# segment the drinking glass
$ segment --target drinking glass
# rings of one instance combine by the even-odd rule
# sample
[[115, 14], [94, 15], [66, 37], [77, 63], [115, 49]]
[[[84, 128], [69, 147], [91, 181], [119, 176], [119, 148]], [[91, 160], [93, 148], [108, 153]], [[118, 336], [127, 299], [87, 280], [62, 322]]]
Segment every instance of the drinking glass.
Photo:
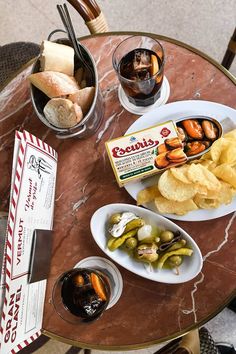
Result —
[[160, 96], [164, 73], [164, 51], [162, 46], [158, 41], [151, 37], [145, 36], [131, 36], [120, 43], [114, 51], [112, 59], [113, 66], [118, 76], [121, 85], [129, 101], [136, 106], [148, 106], [154, 104]]
[[89, 322], [99, 318], [106, 309], [109, 303], [111, 292], [111, 283], [108, 276], [100, 270], [91, 268], [73, 268], [62, 274], [57, 280], [54, 286], [52, 294], [52, 302], [56, 311], [60, 317], [69, 322], [74, 324], [84, 322]]

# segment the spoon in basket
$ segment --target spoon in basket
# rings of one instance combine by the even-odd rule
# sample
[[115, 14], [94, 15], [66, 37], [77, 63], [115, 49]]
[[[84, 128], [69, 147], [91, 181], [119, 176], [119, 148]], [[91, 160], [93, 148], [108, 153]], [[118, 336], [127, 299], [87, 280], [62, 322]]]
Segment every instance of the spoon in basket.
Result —
[[77, 57], [80, 61], [86, 70], [89, 80], [92, 80], [94, 76], [94, 73], [92, 68], [86, 60], [83, 54], [79, 43], [76, 37], [74, 29], [72, 23], [67, 6], [64, 3], [64, 6], [60, 5], [57, 5], [57, 8], [69, 38], [75, 51], [75, 53]]

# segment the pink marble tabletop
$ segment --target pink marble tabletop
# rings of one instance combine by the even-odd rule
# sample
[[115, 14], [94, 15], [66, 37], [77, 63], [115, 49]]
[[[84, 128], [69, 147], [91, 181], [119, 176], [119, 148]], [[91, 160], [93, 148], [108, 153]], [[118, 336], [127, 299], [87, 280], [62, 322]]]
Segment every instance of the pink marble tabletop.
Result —
[[[51, 302], [52, 287], [57, 277], [85, 257], [94, 255], [105, 256], [95, 243], [91, 235], [89, 225], [91, 216], [97, 208], [109, 203], [119, 202], [135, 204], [135, 202], [124, 189], [117, 186], [105, 149], [104, 142], [112, 138], [121, 136], [138, 117], [128, 112], [120, 105], [117, 94], [118, 82], [112, 66], [111, 57], [115, 47], [128, 34], [107, 34], [83, 38], [82, 43], [89, 48], [97, 64], [100, 85], [105, 105], [105, 113], [99, 129], [92, 137], [82, 140], [76, 139], [60, 140], [56, 138], [54, 133], [38, 120], [32, 108], [27, 77], [32, 68], [32, 64], [28, 65], [5, 86], [0, 93], [0, 159], [1, 173], [0, 196], [2, 211], [8, 211], [12, 156], [15, 129], [26, 129], [55, 148], [59, 155], [55, 204], [53, 249], [45, 303], [43, 326], [44, 332], [48, 335], [66, 342], [91, 348], [110, 349], [123, 349], [140, 348], [155, 343], [159, 343], [182, 334], [193, 328], [201, 325], [218, 313], [236, 293], [236, 222], [235, 213], [213, 220], [197, 222], [176, 222], [190, 233], [201, 249], [204, 261], [202, 270], [196, 278], [186, 283], [177, 285], [162, 284], [142, 278], [118, 266], [124, 281], [123, 293], [118, 303], [104, 314], [99, 320], [87, 325], [72, 325], [62, 320], [55, 312]], [[157, 36], [162, 44], [166, 54], [165, 74], [170, 84], [170, 96], [167, 103], [184, 100], [204, 100], [218, 102], [236, 109], [236, 89], [234, 80], [228, 72], [202, 54], [185, 45], [164, 37]]]

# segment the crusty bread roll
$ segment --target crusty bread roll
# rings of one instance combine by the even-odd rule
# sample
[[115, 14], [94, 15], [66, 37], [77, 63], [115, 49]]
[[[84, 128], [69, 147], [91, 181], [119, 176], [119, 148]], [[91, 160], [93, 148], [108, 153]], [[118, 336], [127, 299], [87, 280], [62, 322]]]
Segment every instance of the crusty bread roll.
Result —
[[49, 71], [43, 71], [45, 72], [40, 72], [29, 75], [29, 79], [32, 84], [45, 93], [48, 97], [52, 98], [72, 94], [78, 91], [79, 87], [75, 79], [75, 78], [59, 72]]
[[54, 71], [63, 73], [70, 76], [74, 76], [74, 50], [72, 47], [65, 45], [44, 40], [41, 45], [40, 50], [40, 63], [41, 71]]
[[81, 107], [69, 100], [64, 98], [54, 98], [50, 100], [49, 100], [45, 107], [43, 111], [46, 118], [51, 124], [59, 128], [69, 128], [74, 126], [81, 121], [83, 117], [83, 113], [82, 112]]
[[81, 82], [82, 82], [84, 74], [84, 70], [81, 66], [79, 69], [77, 69], [74, 76], [76, 80], [79, 85], [79, 87]]
[[76, 103], [80, 106], [82, 110], [84, 115], [87, 113], [90, 108], [94, 98], [95, 92], [95, 88], [93, 87], [87, 87], [80, 90], [73, 94], [71, 94], [67, 97], [73, 102]]

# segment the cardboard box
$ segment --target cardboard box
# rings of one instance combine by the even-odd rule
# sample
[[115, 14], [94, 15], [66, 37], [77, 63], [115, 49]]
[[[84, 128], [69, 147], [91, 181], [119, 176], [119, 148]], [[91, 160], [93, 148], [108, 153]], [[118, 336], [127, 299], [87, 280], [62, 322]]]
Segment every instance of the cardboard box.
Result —
[[[32, 260], [32, 249], [36, 253], [33, 260], [40, 268], [39, 261], [36, 256], [40, 254], [38, 239], [35, 246], [33, 242], [35, 230], [41, 231], [41, 240], [44, 245], [50, 243], [50, 229], [52, 231], [56, 181], [57, 161], [57, 152], [43, 141], [26, 131], [20, 132], [16, 131], [13, 159], [9, 210], [5, 240], [4, 257], [2, 264], [0, 283], [0, 319], [1, 324], [0, 339], [0, 353], [15, 353], [31, 343], [41, 334], [46, 286], [46, 274], [42, 272], [45, 265], [41, 263], [40, 275], [31, 273], [35, 268], [31, 268]], [[50, 256], [48, 249], [42, 256]]]
[[167, 122], [139, 131], [108, 141], [105, 143], [108, 155], [117, 181], [120, 187], [131, 181], [144, 178], [161, 172], [166, 169], [174, 166], [182, 164], [188, 160], [183, 150], [183, 145], [177, 134], [177, 129], [175, 124], [172, 120]]

